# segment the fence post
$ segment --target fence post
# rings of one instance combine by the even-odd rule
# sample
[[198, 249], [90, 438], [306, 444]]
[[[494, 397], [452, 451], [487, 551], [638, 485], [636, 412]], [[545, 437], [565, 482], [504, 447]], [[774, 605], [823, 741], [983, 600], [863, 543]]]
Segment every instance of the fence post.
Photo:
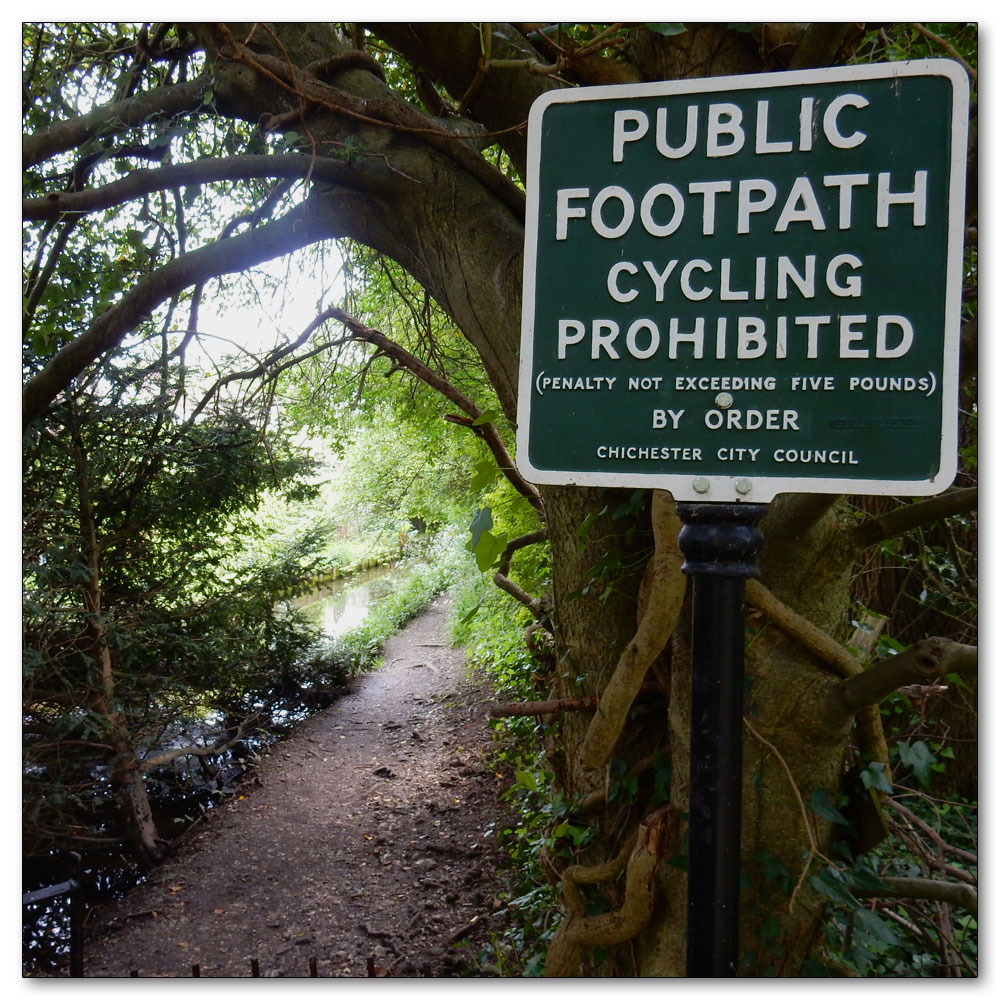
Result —
[[70, 883], [73, 887], [69, 893], [70, 903], [70, 954], [69, 958], [70, 978], [84, 978], [84, 949], [83, 938], [84, 904], [82, 890], [82, 859], [80, 854], [72, 851], [71, 856], [72, 862]]

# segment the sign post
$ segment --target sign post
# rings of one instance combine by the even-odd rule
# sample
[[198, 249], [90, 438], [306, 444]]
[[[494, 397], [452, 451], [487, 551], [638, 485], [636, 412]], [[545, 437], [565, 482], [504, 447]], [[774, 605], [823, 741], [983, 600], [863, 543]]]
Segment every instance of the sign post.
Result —
[[781, 492], [932, 496], [955, 478], [968, 81], [960, 65], [946, 59], [557, 91], [539, 97], [530, 112], [517, 460], [522, 476], [537, 484], [664, 488], [680, 503], [685, 571], [693, 577], [691, 812], [689, 894], [689, 975], [734, 975], [736, 964], [744, 579], [754, 574], [763, 506]]
[[742, 768], [742, 728], [744, 689], [744, 612], [745, 580], [757, 574], [756, 558], [764, 540], [757, 526], [767, 512], [765, 504], [677, 504], [683, 526], [678, 539], [685, 561], [681, 570], [692, 577], [691, 719], [690, 734], [687, 930], [687, 976], [692, 977], [735, 977], [739, 956], [738, 949]]

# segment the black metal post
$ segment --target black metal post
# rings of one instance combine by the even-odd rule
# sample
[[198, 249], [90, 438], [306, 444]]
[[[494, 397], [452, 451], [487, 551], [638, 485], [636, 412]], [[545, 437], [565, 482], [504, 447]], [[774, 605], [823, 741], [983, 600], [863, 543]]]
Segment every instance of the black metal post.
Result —
[[757, 574], [756, 558], [764, 541], [758, 526], [767, 506], [751, 504], [680, 503], [677, 509], [683, 525], [678, 541], [685, 560], [681, 570], [692, 577], [690, 801], [687, 930], [687, 976], [692, 977], [731, 977], [737, 975], [739, 912], [745, 580]]

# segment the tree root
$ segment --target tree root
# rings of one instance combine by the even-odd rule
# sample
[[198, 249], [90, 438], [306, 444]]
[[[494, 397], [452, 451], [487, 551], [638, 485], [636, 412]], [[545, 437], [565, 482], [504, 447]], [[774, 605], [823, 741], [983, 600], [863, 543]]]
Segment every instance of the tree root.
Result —
[[[577, 865], [567, 868], [562, 875], [563, 894], [568, 914], [550, 943], [545, 962], [545, 976], [555, 978], [577, 975], [586, 952], [594, 947], [619, 944], [636, 936], [651, 919], [655, 897], [654, 871], [669, 836], [673, 814], [667, 806], [650, 815], [626, 841], [616, 858], [605, 863], [589, 867]], [[604, 914], [585, 916], [585, 899], [579, 886], [609, 881], [617, 876], [626, 869], [623, 903], [618, 909]]]
[[623, 652], [603, 693], [579, 751], [579, 761], [585, 769], [597, 769], [606, 765], [621, 733], [630, 708], [636, 697], [649, 667], [664, 648], [675, 626], [685, 594], [686, 578], [679, 572], [683, 559], [677, 544], [681, 526], [670, 493], [654, 489], [651, 515], [655, 547], [644, 576], [645, 603], [640, 595], [640, 618], [636, 633]]

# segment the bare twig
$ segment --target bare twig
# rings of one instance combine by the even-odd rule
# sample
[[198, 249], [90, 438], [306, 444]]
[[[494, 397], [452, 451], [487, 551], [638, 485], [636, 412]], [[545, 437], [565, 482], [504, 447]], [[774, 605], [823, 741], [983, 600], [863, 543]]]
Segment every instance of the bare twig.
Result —
[[923, 36], [948, 53], [955, 61], [959, 62], [969, 75], [974, 86], [978, 81], [977, 72], [958, 52], [949, 42], [932, 32], [924, 25], [918, 22], [911, 22], [912, 26]]
[[[566, 711], [592, 711], [597, 707], [598, 699], [595, 695], [574, 697], [537, 701], [501, 703], [490, 706], [489, 715], [494, 718], [524, 716], [549, 715]], [[658, 683], [647, 683], [640, 688], [640, 694], [653, 694], [663, 692]]]
[[543, 514], [543, 505], [539, 492], [520, 475], [495, 425], [489, 421], [481, 421], [484, 412], [471, 400], [420, 360], [390, 339], [384, 334], [365, 325], [339, 308], [331, 307], [324, 311], [317, 319], [334, 319], [346, 326], [356, 339], [373, 344], [423, 382], [456, 404], [471, 419], [458, 421], [470, 427], [489, 447], [500, 469], [514, 488], [531, 503], [539, 513]]

